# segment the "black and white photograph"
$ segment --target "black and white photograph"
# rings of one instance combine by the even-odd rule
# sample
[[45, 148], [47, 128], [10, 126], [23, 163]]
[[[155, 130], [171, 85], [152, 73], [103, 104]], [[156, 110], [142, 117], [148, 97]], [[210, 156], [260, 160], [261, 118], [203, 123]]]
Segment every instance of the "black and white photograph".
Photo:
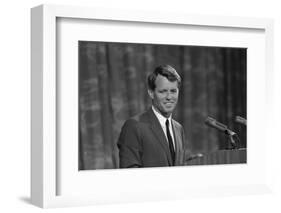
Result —
[[225, 164], [247, 164], [247, 48], [175, 45], [165, 44], [152, 44], [91, 41], [82, 41], [78, 42], [79, 101], [79, 170], [113, 169], [204, 165]]
[[[196, 211], [229, 210], [234, 211], [260, 209], [278, 205], [278, 196], [275, 196], [279, 154], [278, 131], [278, 112], [275, 100], [278, 75], [274, 71], [274, 46], [274, 21], [270, 18], [256, 18], [242, 13], [244, 7], [257, 13], [257, 9], [246, 3], [231, 7], [231, 11], [217, 3], [212, 2], [218, 10], [211, 14], [200, 5], [200, 10], [192, 10], [192, 4], [186, 3], [184, 7], [178, 6], [182, 11], [174, 10], [172, 4], [164, 11], [161, 3], [153, 6], [153, 1], [143, 7], [126, 8], [127, 4], [121, 4], [119, 8], [78, 6], [72, 5], [33, 5], [30, 12], [30, 109], [30, 186], [30, 200], [24, 196], [21, 200], [42, 208], [49, 208], [112, 205], [112, 212], [118, 212], [113, 204], [139, 203], [153, 202], [156, 208], [140, 209], [135, 205], [128, 211]], [[9, 137], [17, 136], [13, 118], [13, 133]], [[4, 78], [6, 83], [18, 78]], [[15, 51], [10, 48], [15, 62]], [[260, 16], [269, 14], [261, 11]], [[17, 101], [16, 108], [23, 102]], [[9, 45], [19, 41], [15, 39]], [[12, 144], [7, 139], [5, 144]], [[263, 204], [264, 199], [269, 205]]]

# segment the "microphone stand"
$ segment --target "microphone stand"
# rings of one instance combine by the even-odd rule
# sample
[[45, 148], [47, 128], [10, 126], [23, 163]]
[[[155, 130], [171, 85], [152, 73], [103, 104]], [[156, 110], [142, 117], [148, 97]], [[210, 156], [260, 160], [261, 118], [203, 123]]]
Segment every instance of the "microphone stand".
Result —
[[236, 133], [235, 133], [228, 129], [226, 129], [225, 132], [227, 135], [230, 142], [231, 148], [230, 148], [231, 150], [236, 149], [238, 149], [237, 141], [238, 142], [240, 141], [239, 138]]

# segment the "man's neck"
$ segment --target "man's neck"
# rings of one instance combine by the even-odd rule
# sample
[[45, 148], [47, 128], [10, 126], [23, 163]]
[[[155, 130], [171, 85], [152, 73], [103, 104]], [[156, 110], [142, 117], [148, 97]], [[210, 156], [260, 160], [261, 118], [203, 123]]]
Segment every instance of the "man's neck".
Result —
[[172, 115], [173, 114], [166, 115], [162, 114], [157, 108], [152, 105], [152, 110], [153, 108], [154, 113], [156, 113], [160, 116], [164, 117], [166, 119], [170, 119]]

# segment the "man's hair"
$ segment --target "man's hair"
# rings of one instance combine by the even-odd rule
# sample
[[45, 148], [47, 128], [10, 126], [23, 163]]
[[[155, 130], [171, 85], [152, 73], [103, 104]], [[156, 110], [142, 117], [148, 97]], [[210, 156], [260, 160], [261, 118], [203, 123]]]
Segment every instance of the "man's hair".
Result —
[[155, 82], [158, 75], [161, 75], [165, 77], [170, 81], [172, 82], [177, 81], [178, 85], [178, 89], [180, 86], [181, 82], [181, 78], [174, 68], [172, 66], [168, 65], [161, 65], [157, 67], [156, 67], [154, 71], [149, 75], [147, 79], [148, 89], [152, 90], [153, 91], [156, 87]]

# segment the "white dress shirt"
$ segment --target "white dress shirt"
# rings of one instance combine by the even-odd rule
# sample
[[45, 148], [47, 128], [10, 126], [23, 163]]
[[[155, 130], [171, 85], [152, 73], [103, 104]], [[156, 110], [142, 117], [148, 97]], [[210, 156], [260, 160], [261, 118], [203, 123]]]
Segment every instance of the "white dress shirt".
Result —
[[167, 141], [167, 143], [169, 143], [168, 141], [166, 129], [166, 120], [168, 119], [169, 121], [169, 129], [172, 139], [174, 147], [175, 148], [174, 136], [173, 131], [171, 119], [171, 115], [169, 118], [164, 117], [164, 116], [157, 111], [156, 110], [152, 105], [152, 109], [158, 120], [159, 121], [163, 131], [166, 137]]

